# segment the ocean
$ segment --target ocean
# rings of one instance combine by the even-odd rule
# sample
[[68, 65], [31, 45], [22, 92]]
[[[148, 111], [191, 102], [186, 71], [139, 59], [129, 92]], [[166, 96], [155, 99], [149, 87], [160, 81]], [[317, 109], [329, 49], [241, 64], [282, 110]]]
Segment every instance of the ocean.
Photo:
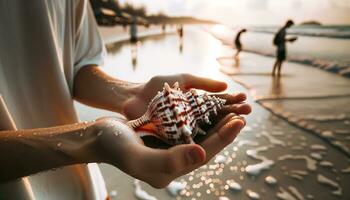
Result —
[[[299, 38], [296, 42], [288, 44], [288, 60], [294, 62], [320, 68], [343, 76], [350, 77], [350, 25], [335, 26], [313, 26], [297, 26], [288, 30], [288, 34], [291, 36], [296, 36]], [[244, 51], [245, 51], [271, 57], [275, 56], [275, 48], [272, 43], [274, 34], [279, 28], [275, 26], [262, 26], [258, 27], [247, 27], [248, 32], [240, 37], [242, 42]], [[238, 29], [234, 28], [230, 28], [220, 25], [216, 25], [218, 26], [208, 29], [216, 38], [222, 41], [225, 45], [232, 46], [233, 41]]]

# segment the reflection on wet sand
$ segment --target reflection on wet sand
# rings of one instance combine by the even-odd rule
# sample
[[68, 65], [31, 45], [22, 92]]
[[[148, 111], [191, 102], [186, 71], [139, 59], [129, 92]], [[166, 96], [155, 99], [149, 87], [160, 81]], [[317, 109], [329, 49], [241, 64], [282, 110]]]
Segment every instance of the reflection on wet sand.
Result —
[[281, 76], [273, 76], [272, 79], [271, 85], [270, 96], [275, 96], [273, 97], [279, 98], [284, 96], [284, 90], [283, 85], [281, 81]]
[[183, 52], [183, 44], [184, 42], [182, 37], [180, 37], [179, 40], [179, 53], [182, 54]]
[[[142, 45], [144, 45], [145, 42], [157, 42], [165, 39], [167, 35], [171, 35], [174, 33], [168, 33], [170, 34], [160, 35], [156, 35], [144, 36], [138, 37], [138, 42], [137, 42], [139, 46]], [[108, 51], [109, 54], [114, 54], [118, 53], [124, 46], [130, 44], [131, 43], [127, 40], [122, 40], [124, 41], [120, 41], [106, 45], [106, 47]]]
[[136, 70], [137, 64], [137, 55], [138, 47], [138, 43], [134, 43], [136, 44], [131, 44], [130, 46], [131, 52], [132, 66], [134, 71]]

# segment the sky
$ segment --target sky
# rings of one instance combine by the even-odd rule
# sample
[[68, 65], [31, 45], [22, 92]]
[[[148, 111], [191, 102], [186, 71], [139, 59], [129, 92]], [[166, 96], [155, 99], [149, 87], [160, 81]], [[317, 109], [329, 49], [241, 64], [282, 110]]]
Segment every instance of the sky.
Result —
[[324, 24], [350, 24], [350, 0], [118, 0], [122, 3], [128, 2], [136, 5], [145, 5], [149, 12], [150, 13], [155, 13], [162, 12], [171, 15], [188, 15], [217, 21], [229, 25], [275, 25], [283, 23], [288, 19], [292, 19], [298, 23], [308, 20], [317, 20]]

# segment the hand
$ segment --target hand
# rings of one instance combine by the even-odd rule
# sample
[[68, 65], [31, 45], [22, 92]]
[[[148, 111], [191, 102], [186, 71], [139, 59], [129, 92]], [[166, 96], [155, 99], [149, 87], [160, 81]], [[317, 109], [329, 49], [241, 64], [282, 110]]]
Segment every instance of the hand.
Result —
[[288, 41], [293, 43], [294, 42], [299, 38], [297, 37], [291, 37], [293, 38], [289, 38]]
[[[148, 105], [152, 98], [156, 95], [158, 91], [162, 90], [165, 81], [171, 85], [176, 82], [179, 82], [180, 88], [185, 91], [186, 91], [192, 88], [204, 90], [210, 92], [220, 92], [224, 91], [227, 87], [226, 83], [205, 78], [198, 77], [188, 74], [178, 74], [180, 75], [166, 76], [157, 76], [153, 78], [148, 82], [140, 86], [135, 95], [126, 102], [123, 107], [123, 112], [127, 118], [132, 119], [138, 118], [143, 115], [146, 111]], [[221, 98], [227, 99], [227, 104], [231, 106], [232, 102], [237, 103], [243, 102], [246, 98], [244, 94], [237, 94], [235, 95], [220, 95]], [[236, 108], [240, 107], [243, 112], [241, 114], [248, 114], [250, 111], [250, 107], [245, 104], [243, 105], [237, 105]]]
[[[179, 74], [181, 75], [169, 76], [158, 76], [153, 78], [146, 84], [142, 85], [134, 97], [127, 101], [124, 105], [124, 113], [129, 119], [133, 119], [139, 117], [144, 114], [150, 101], [156, 94], [156, 93], [162, 89], [164, 82], [168, 82], [169, 84], [173, 84], [175, 82], [179, 82], [181, 89], [185, 91], [191, 88], [201, 89], [212, 92], [219, 92], [225, 90], [227, 86], [226, 83], [205, 78], [198, 77], [187, 74]], [[248, 114], [251, 112], [251, 107], [243, 101], [247, 100], [246, 99], [246, 95], [242, 93], [228, 95], [230, 94], [222, 94], [214, 95], [226, 100], [226, 103], [223, 109], [218, 112], [218, 115], [211, 119], [214, 125], [224, 117], [228, 114], [233, 113], [237, 115]], [[151, 137], [142, 137], [147, 146], [158, 148], [168, 148], [169, 146], [158, 139]], [[211, 126], [206, 126], [204, 129], [205, 131], [213, 127]], [[150, 131], [156, 131], [154, 130], [147, 130]]]
[[126, 125], [122, 120], [114, 118], [106, 118], [98, 120], [95, 125], [99, 136], [97, 149], [100, 161], [108, 163], [117, 167], [121, 170], [137, 179], [144, 181], [156, 188], [162, 188], [168, 185], [171, 181], [180, 176], [188, 173], [206, 163], [216, 154], [233, 141], [245, 124], [243, 119], [233, 114], [229, 114], [218, 122], [212, 129], [207, 132], [211, 135], [200, 144], [196, 144], [178, 145], [165, 150], [163, 149], [154, 149], [145, 146], [135, 132]]

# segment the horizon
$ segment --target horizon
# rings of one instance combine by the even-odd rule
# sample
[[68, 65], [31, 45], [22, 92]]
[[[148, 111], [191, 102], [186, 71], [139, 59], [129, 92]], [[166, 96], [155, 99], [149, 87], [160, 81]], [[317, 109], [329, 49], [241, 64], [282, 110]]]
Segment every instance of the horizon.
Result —
[[[230, 26], [252, 26], [269, 25], [273, 26], [282, 24], [288, 19], [293, 19], [298, 24], [307, 21], [317, 21], [324, 25], [350, 25], [350, 1], [336, 0], [319, 0], [315, 1], [291, 0], [287, 0], [282, 2], [278, 0], [246, 0], [242, 1], [236, 0], [219, 0], [215, 2], [208, 0], [194, 0], [190, 1], [182, 0], [153, 0], [152, 5], [146, 0], [119, 0], [120, 4], [130, 3], [136, 6], [145, 6], [149, 14], [156, 14], [160, 12], [164, 13], [170, 16], [189, 16], [208, 20], [212, 20]], [[222, 14], [217, 16], [218, 11]]]

